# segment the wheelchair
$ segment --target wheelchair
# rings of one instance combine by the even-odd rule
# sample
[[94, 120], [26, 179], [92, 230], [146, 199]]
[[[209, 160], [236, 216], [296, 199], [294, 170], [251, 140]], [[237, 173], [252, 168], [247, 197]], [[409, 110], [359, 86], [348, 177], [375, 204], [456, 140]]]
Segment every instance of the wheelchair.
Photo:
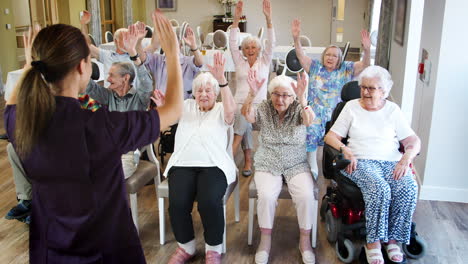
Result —
[[[350, 263], [359, 258], [360, 263], [367, 263], [363, 246], [366, 234], [365, 217], [365, 206], [361, 192], [355, 183], [341, 173], [341, 170], [347, 167], [350, 161], [345, 159], [343, 155], [338, 151], [325, 143], [323, 154], [323, 173], [325, 178], [331, 180], [332, 184], [327, 189], [326, 193], [322, 199], [320, 211], [321, 219], [325, 221], [327, 237], [327, 239], [331, 244], [335, 244], [335, 249], [339, 260], [345, 263]], [[326, 132], [328, 132], [338, 117], [346, 102], [355, 99], [360, 98], [360, 88], [356, 80], [344, 85], [341, 94], [341, 101], [333, 111], [331, 119], [326, 125]], [[418, 259], [424, 256], [427, 247], [425, 242], [416, 232], [416, 225], [413, 221], [411, 228], [411, 237], [409, 245], [402, 244], [402, 249], [407, 258]], [[386, 263], [394, 263], [386, 257], [385, 251], [383, 254]], [[343, 143], [346, 144], [347, 140], [343, 138]], [[406, 258], [401, 262], [406, 264]]]

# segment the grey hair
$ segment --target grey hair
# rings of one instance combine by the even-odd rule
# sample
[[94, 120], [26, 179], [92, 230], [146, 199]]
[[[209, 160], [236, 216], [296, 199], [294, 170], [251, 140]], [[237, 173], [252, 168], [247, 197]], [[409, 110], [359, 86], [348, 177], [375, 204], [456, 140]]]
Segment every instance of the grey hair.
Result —
[[335, 48], [338, 49], [338, 62], [336, 68], [337, 69], [339, 69], [341, 67], [342, 61], [343, 56], [341, 48], [335, 45], [329, 45], [323, 52], [321, 58], [321, 62], [323, 66], [325, 63], [324, 61], [326, 52], [331, 48]]
[[116, 39], [120, 40], [119, 38], [122, 32], [126, 32], [129, 30], [126, 28], [121, 28], [117, 29], [114, 33], [114, 40]]
[[200, 86], [201, 87], [210, 84], [215, 91], [216, 96], [218, 96], [220, 89], [218, 81], [214, 78], [212, 74], [208, 72], [202, 72], [193, 80], [192, 87], [192, 93], [194, 96]]
[[[254, 42], [255, 43], [257, 48], [259, 49], [259, 54], [262, 50], [262, 47], [260, 39], [256, 36], [249, 36], [245, 38], [244, 38], [241, 44], [242, 53], [245, 46], [249, 44], [250, 42]], [[244, 54], [243, 54], [244, 56], [246, 55]]]
[[119, 75], [124, 76], [128, 74], [130, 76], [129, 83], [132, 84], [132, 83], [135, 78], [135, 71], [132, 63], [128, 62], [115, 62], [111, 65], [113, 66], [117, 66], [118, 68], [118, 74], [121, 74]]
[[270, 82], [268, 86], [268, 91], [270, 95], [272, 94], [277, 87], [284, 87], [289, 89], [291, 94], [295, 95], [294, 96], [294, 98], [296, 98], [296, 94], [293, 88], [292, 87], [291, 83], [293, 83], [296, 85], [297, 85], [297, 81], [290, 77], [285, 75], [280, 75], [275, 77], [270, 81]]
[[369, 66], [362, 71], [358, 78], [358, 84], [361, 85], [363, 79], [366, 78], [377, 78], [379, 79], [380, 87], [383, 89], [384, 93], [384, 98], [388, 97], [390, 92], [393, 85], [393, 82], [390, 73], [384, 68], [380, 66], [374, 65], [370, 66]]

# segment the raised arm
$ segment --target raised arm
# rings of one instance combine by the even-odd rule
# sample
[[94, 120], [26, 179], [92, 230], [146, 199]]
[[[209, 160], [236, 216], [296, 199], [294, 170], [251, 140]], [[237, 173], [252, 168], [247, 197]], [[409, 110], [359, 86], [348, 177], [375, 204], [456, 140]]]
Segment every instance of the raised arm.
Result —
[[315, 118], [315, 114], [312, 109], [308, 106], [306, 97], [306, 93], [308, 84], [308, 75], [304, 72], [300, 73], [297, 73], [297, 85], [293, 82], [291, 83], [292, 87], [296, 94], [297, 98], [301, 105], [302, 106], [301, 115], [303, 121], [303, 125], [308, 126], [310, 126]]
[[121, 35], [122, 33], [123, 44], [122, 42], [123, 47], [128, 53], [130, 57], [137, 57], [135, 61], [134, 59], [133, 62], [136, 66], [138, 66], [142, 64], [141, 59], [137, 56], [139, 56], [136, 50], [136, 47], [139, 40], [139, 37], [136, 25], [133, 24], [128, 27], [128, 31], [122, 32]]
[[354, 76], [356, 76], [360, 74], [364, 69], [370, 65], [370, 49], [371, 43], [369, 33], [368, 31], [363, 29], [362, 31], [361, 29], [361, 43], [363, 48], [364, 54], [362, 60], [354, 64]]
[[179, 120], [183, 109], [183, 89], [182, 74], [179, 59], [179, 45], [175, 33], [172, 28], [172, 26], [168, 19], [164, 16], [160, 10], [155, 10], [153, 14], [155, 22], [155, 30], [160, 38], [161, 43], [161, 47], [164, 51], [166, 56], [167, 70], [167, 83], [165, 103], [164, 105], [158, 108], [160, 119], [160, 128], [165, 129]]
[[99, 60], [99, 48], [92, 44], [88, 34], [88, 25], [91, 19], [91, 15], [88, 11], [84, 10], [83, 9], [83, 14], [81, 18], [80, 19], [81, 31], [87, 41], [91, 52], [91, 56]]
[[263, 12], [265, 16], [266, 20], [267, 28], [271, 28], [273, 27], [272, 22], [272, 11], [271, 4], [270, 0], [263, 0]]
[[187, 27], [186, 36], [184, 37], [185, 43], [189, 46], [191, 51], [194, 56], [194, 63], [197, 67], [201, 67], [203, 64], [203, 59], [202, 55], [197, 46], [195, 35], [193, 31], [190, 27]]
[[292, 23], [292, 34], [294, 42], [295, 51], [301, 65], [308, 74], [312, 63], [312, 59], [306, 55], [302, 49], [302, 46], [299, 39], [301, 28], [300, 29], [301, 23], [298, 19], [294, 19]]
[[231, 56], [235, 64], [238, 65], [243, 59], [243, 57], [241, 53], [238, 48], [234, 48], [238, 46], [238, 44], [239, 26], [239, 21], [242, 14], [243, 5], [243, 1], [239, 1], [236, 6], [234, 17], [234, 21], [231, 28], [229, 36], [229, 44], [230, 48]]
[[232, 28], [238, 28], [239, 26], [240, 16], [241, 18], [243, 7], [243, 1], [239, 1], [236, 5], [235, 11], [234, 18], [232, 25]]
[[256, 121], [256, 108], [255, 110], [252, 103], [266, 79], [258, 80], [257, 77], [257, 73], [255, 70], [251, 69], [249, 71], [247, 80], [250, 88], [249, 93], [241, 109], [241, 113], [246, 119], [249, 123], [255, 123]]
[[136, 44], [136, 51], [139, 56], [141, 61], [143, 62], [145, 61], [141, 58], [144, 56], [146, 57], [146, 54], [144, 54], [144, 50], [142, 46], [142, 41], [145, 37], [147, 33], [146, 25], [142, 22], [138, 21], [138, 22], [134, 24], [137, 35], [138, 40]]
[[220, 52], [214, 53], [214, 66], [208, 65], [207, 66], [210, 72], [213, 76], [218, 82], [220, 86], [220, 91], [223, 105], [224, 109], [224, 119], [227, 124], [231, 125], [234, 121], [234, 117], [236, 109], [236, 104], [230, 89], [228, 85], [228, 82], [225, 77], [224, 72], [225, 62], [226, 60]]
[[393, 175], [395, 180], [398, 180], [406, 174], [409, 168], [409, 166], [412, 162], [414, 158], [418, 155], [421, 149], [421, 141], [417, 135], [414, 134], [400, 141], [400, 143], [404, 146], [405, 152], [404, 154], [396, 166]]

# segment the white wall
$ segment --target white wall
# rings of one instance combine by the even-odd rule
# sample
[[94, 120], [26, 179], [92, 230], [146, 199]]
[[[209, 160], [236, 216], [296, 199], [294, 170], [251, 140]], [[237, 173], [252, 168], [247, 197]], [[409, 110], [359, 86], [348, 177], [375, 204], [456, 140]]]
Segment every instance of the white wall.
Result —
[[468, 54], [465, 50], [463, 44], [468, 42], [468, 36], [464, 29], [466, 25], [466, 10], [468, 10], [468, 0], [425, 0], [424, 17], [421, 41], [421, 47], [429, 51], [429, 59], [432, 63], [432, 68], [429, 85], [417, 80], [416, 99], [414, 113], [414, 121], [416, 132], [424, 142], [420, 157], [415, 160], [416, 169], [424, 174], [423, 185], [421, 191], [421, 199], [454, 201], [459, 202], [468, 202], [468, 179], [466, 175], [466, 166], [468, 143], [466, 133], [468, 129], [468, 68], [467, 64]]
[[[273, 16], [273, 21], [277, 38], [277, 45], [287, 45], [292, 42], [291, 31], [291, 23], [294, 18], [299, 18], [302, 22], [303, 34], [307, 35], [311, 39], [313, 46], [329, 46], [330, 38], [331, 12], [331, 0], [272, 0]], [[224, 14], [224, 10], [217, 0], [177, 0], [177, 12], [166, 12], [167, 17], [177, 19], [180, 23], [187, 20], [193, 28], [200, 25], [204, 33], [212, 32], [212, 27], [213, 15], [218, 14]], [[265, 20], [262, 10], [262, 0], [248, 0], [244, 2], [244, 13], [247, 18], [247, 31], [256, 35], [260, 27], [266, 27]], [[155, 0], [146, 0], [147, 23], [151, 23], [151, 13], [155, 8]]]

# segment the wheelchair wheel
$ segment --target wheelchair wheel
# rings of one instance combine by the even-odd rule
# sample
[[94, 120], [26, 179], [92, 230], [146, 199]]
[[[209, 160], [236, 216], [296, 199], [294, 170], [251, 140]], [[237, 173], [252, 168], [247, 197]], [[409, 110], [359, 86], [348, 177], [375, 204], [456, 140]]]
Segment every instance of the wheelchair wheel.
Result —
[[325, 220], [326, 213], [329, 207], [328, 204], [329, 200], [328, 196], [325, 195], [322, 200], [322, 201], [320, 209], [320, 216], [322, 221]]
[[427, 247], [427, 245], [423, 238], [422, 238], [417, 235], [411, 237], [409, 246], [403, 243], [402, 248], [407, 257], [413, 259], [417, 259], [421, 258], [425, 255]]
[[327, 210], [325, 218], [326, 229], [327, 235], [327, 240], [331, 243], [335, 243], [337, 239], [338, 235], [339, 232], [341, 228], [341, 224], [339, 219], [334, 218], [330, 210]]
[[356, 255], [356, 249], [352, 241], [346, 238], [345, 240], [339, 239], [335, 244], [335, 249], [338, 259], [344, 263], [350, 263], [355, 259]]

